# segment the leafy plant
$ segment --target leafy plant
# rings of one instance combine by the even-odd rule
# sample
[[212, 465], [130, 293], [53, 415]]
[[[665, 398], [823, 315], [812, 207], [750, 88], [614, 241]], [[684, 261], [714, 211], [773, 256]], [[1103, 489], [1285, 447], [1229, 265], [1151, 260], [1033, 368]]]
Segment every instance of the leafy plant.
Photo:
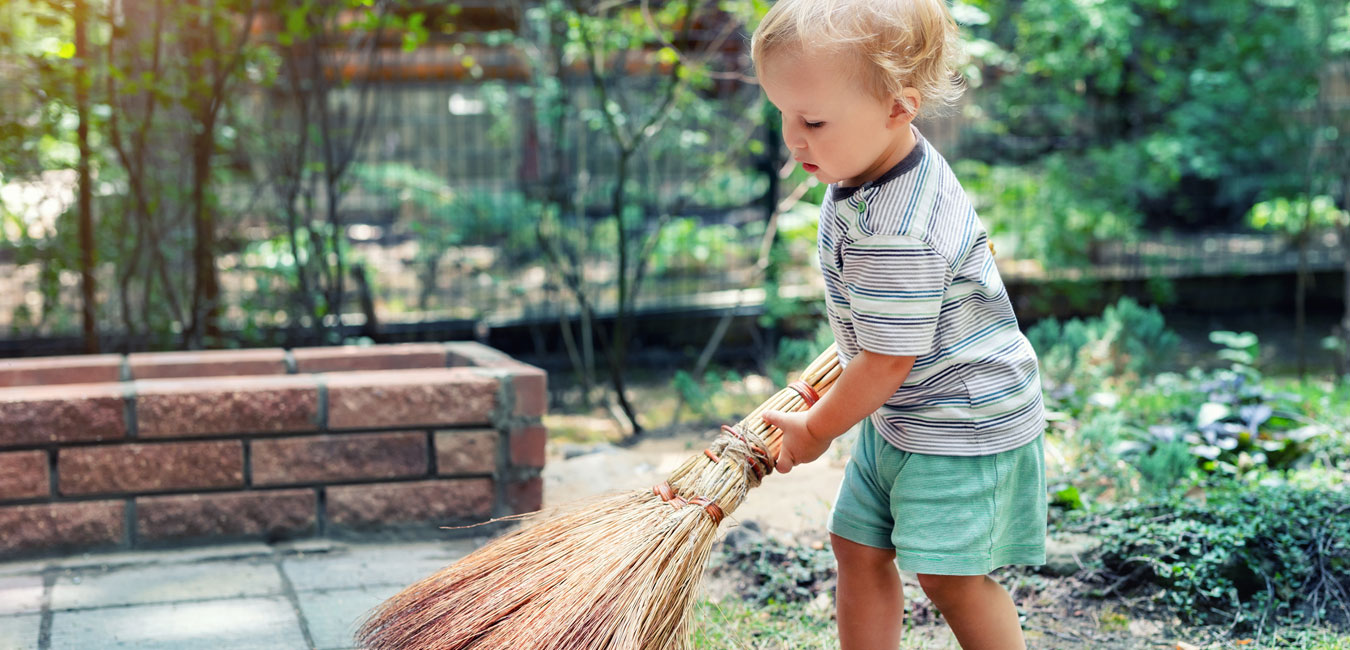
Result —
[[1262, 374], [1256, 367], [1259, 350], [1259, 337], [1249, 332], [1216, 331], [1210, 334], [1211, 341], [1223, 346], [1217, 356], [1230, 362], [1230, 366], [1207, 373], [1193, 372], [1203, 403], [1195, 410], [1193, 424], [1186, 436], [1195, 454], [1205, 459], [1204, 469], [1234, 474], [1255, 465], [1277, 468], [1289, 466], [1307, 451], [1307, 440], [1324, 431], [1321, 427], [1307, 424], [1287, 406], [1294, 400], [1293, 396], [1273, 393], [1264, 386]]
[[811, 338], [785, 338], [780, 340], [775, 355], [769, 364], [766, 373], [776, 386], [783, 386], [796, 377], [789, 375], [799, 372], [834, 342], [833, 332], [827, 322], [821, 321]]
[[[1056, 503], [1070, 509], [1096, 509], [1133, 496], [1165, 494], [1186, 489], [1198, 479], [1220, 476], [1253, 480], [1307, 464], [1316, 452], [1329, 459], [1337, 453], [1320, 444], [1341, 420], [1318, 421], [1317, 414], [1333, 412], [1330, 401], [1275, 390], [1259, 369], [1260, 339], [1251, 332], [1215, 331], [1209, 336], [1220, 348], [1215, 355], [1225, 364], [1210, 370], [1192, 368], [1184, 374], [1166, 372], [1146, 376], [1145, 371], [1163, 362], [1159, 351], [1173, 349], [1176, 339], [1157, 314], [1124, 300], [1098, 319], [1042, 322], [1027, 334], [1040, 353], [1049, 399], [1066, 440], [1067, 467], [1072, 468], [1050, 489]], [[1094, 392], [1086, 394], [1077, 387], [1090, 385]]]
[[[1284, 165], [1285, 160], [1304, 160], [1306, 144], [1317, 123], [1288, 124], [1287, 115], [1305, 110], [1332, 68], [1330, 56], [1339, 50], [1309, 32], [1330, 22], [1326, 16], [1345, 13], [1343, 1], [1283, 0], [1279, 2], [1142, 0], [1087, 2], [1079, 0], [1029, 0], [1013, 3], [990, 0], [963, 0], [983, 14], [965, 27], [980, 45], [971, 52], [984, 64], [977, 122], [966, 146], [985, 161], [1003, 163], [1039, 162], [1058, 180], [1047, 185], [1052, 193], [1067, 188], [1064, 202], [1088, 207], [1089, 218], [1105, 213], [1127, 221], [1139, 215], [1170, 226], [1228, 226], [1236, 224], [1261, 192], [1288, 193], [1305, 182], [1304, 164]], [[1343, 43], [1343, 21], [1337, 21], [1331, 43]], [[1268, 74], [1250, 76], [1256, 68]]]
[[832, 552], [827, 548], [788, 543], [769, 536], [741, 534], [728, 539], [721, 552], [720, 564], [740, 572], [748, 583], [744, 592], [744, 599], [763, 605], [809, 602], [833, 581], [837, 567]]
[[1264, 625], [1271, 616], [1288, 622], [1319, 623], [1331, 620], [1350, 621], [1350, 495], [1341, 490], [1301, 489], [1284, 485], [1243, 486], [1229, 482], [1210, 490], [1204, 503], [1178, 496], [1161, 497], [1108, 510], [1099, 516], [1079, 520], [1070, 526], [1096, 534], [1103, 541], [1095, 560], [1105, 581], [1102, 595], [1148, 585], [1157, 587], [1156, 597], [1194, 622], [1223, 622], [1250, 627]]
[[743, 254], [742, 235], [735, 226], [727, 224], [704, 224], [701, 219], [688, 217], [672, 218], [665, 226], [663, 231], [652, 250], [650, 265], [652, 273], [659, 276], [700, 275], [725, 270], [733, 258]]
[[716, 419], [720, 414], [713, 399], [729, 385], [737, 385], [742, 381], [742, 377], [734, 371], [719, 372], [713, 369], [707, 371], [701, 381], [695, 380], [691, 374], [683, 370], [677, 371], [672, 381], [674, 389], [681, 395], [684, 405], [695, 413], [699, 417], [705, 419]]
[[1274, 231], [1290, 237], [1300, 236], [1310, 229], [1326, 228], [1343, 224], [1350, 219], [1350, 213], [1337, 207], [1333, 198], [1323, 195], [1314, 197], [1310, 201], [1305, 197], [1298, 197], [1294, 199], [1279, 197], [1253, 205], [1247, 216], [1248, 224], [1259, 230]]
[[1072, 399], [1080, 388], [1117, 386], [1137, 382], [1142, 373], [1159, 370], [1171, 356], [1180, 338], [1166, 327], [1164, 318], [1155, 307], [1144, 307], [1128, 297], [1107, 308], [1101, 317], [1084, 320], [1072, 319], [1063, 323], [1055, 319], [1046, 319], [1029, 329], [1026, 335], [1040, 358], [1042, 377], [1053, 396]]

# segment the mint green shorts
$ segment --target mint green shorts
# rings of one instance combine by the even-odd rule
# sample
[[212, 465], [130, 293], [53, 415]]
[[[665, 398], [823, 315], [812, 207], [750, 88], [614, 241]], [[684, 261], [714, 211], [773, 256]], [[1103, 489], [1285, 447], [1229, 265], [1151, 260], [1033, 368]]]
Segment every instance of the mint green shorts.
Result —
[[829, 531], [858, 544], [897, 551], [896, 562], [901, 570], [938, 575], [983, 575], [1008, 564], [1037, 565], [1044, 564], [1047, 510], [1043, 436], [1017, 449], [985, 456], [941, 456], [904, 452], [880, 437], [869, 418], [863, 421], [831, 514]]

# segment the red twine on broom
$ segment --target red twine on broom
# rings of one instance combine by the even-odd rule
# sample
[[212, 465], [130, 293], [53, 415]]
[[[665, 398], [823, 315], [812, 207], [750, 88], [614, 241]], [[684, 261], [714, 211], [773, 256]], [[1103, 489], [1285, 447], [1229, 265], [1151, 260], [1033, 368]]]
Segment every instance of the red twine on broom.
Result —
[[[721, 429], [723, 433], [740, 441], [749, 452], [746, 456], [747, 466], [759, 482], [773, 470], [768, 451], [762, 445], [751, 442], [749, 436], [738, 426], [723, 425]], [[719, 505], [705, 496], [698, 496], [687, 500], [676, 493], [670, 482], [663, 482], [652, 487], [652, 493], [677, 509], [687, 505], [695, 505], [703, 508], [713, 521], [715, 525], [720, 524], [725, 514]], [[806, 401], [809, 408], [818, 398], [818, 394], [808, 385], [798, 382], [801, 386], [792, 386]], [[720, 462], [721, 458], [710, 449], [705, 448], [703, 454], [714, 463]]]
[[[761, 446], [751, 443], [745, 435], [739, 428], [724, 424], [720, 429], [725, 433], [737, 438], [749, 448], [753, 455], [747, 458], [751, 461], [750, 467], [756, 476], [756, 480], [761, 480], [772, 470], [772, 466], [768, 464], [768, 452]], [[713, 463], [720, 462], [720, 458], [709, 449], [705, 448], [704, 453]]]
[[724, 517], [724, 512], [717, 504], [707, 497], [699, 496], [687, 501], [675, 493], [673, 488], [667, 481], [652, 487], [652, 491], [664, 501], [669, 503], [677, 509], [686, 505], [693, 505], [702, 507], [712, 520], [715, 525], [719, 525]]
[[806, 403], [807, 408], [811, 408], [819, 399], [819, 395], [812, 386], [798, 379], [787, 386], [799, 394]]

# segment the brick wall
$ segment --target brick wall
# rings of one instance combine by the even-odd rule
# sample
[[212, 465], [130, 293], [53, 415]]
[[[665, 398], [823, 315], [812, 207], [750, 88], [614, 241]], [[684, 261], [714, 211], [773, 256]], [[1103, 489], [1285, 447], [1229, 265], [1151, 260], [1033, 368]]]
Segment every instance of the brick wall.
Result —
[[540, 508], [546, 432], [541, 423], [547, 398], [545, 373], [474, 342], [280, 350], [211, 351], [0, 360], [0, 559], [99, 548], [131, 548], [212, 540], [265, 539], [419, 531], [453, 534], [438, 527], [469, 524]]

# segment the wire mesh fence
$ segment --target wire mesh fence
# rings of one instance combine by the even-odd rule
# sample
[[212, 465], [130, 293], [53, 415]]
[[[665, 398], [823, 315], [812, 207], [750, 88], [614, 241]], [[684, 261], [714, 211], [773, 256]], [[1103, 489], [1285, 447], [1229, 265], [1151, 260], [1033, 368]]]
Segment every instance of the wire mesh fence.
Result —
[[[756, 85], [737, 80], [693, 89], [656, 121], [651, 137], [630, 152], [617, 145], [605, 120], [609, 113], [584, 70], [558, 73], [553, 86], [509, 72], [478, 79], [463, 75], [460, 44], [433, 44], [398, 55], [396, 74], [328, 88], [317, 107], [285, 84], [244, 84], [231, 91], [212, 162], [209, 205], [217, 250], [218, 295], [209, 294], [232, 344], [276, 341], [272, 331], [311, 328], [313, 324], [461, 322], [482, 328], [574, 317], [586, 309], [603, 318], [624, 305], [640, 313], [678, 314], [763, 309], [774, 300], [816, 300], [823, 294], [814, 256], [812, 192], [803, 206], [775, 215], [778, 202], [803, 176], [784, 174], [785, 155]], [[95, 110], [98, 120], [119, 116], [129, 141], [139, 126], [152, 125], [139, 172], [135, 155], [108, 151], [96, 171], [95, 216], [107, 231], [93, 276], [98, 287], [97, 324], [109, 350], [176, 346], [184, 329], [196, 326], [194, 232], [188, 152], [195, 126], [187, 109], [137, 113], [144, 95], [129, 91]], [[5, 246], [0, 246], [0, 340], [78, 336], [82, 303], [72, 249], [75, 172], [0, 170], [0, 210]], [[1004, 279], [1029, 281], [1267, 274], [1340, 269], [1346, 252], [1334, 232], [1318, 232], [1302, 252], [1287, 238], [1247, 233], [1162, 235], [1145, 232], [1138, 238], [1093, 243], [1085, 265], [1055, 268], [1007, 253], [997, 257]], [[921, 123], [925, 136], [952, 160], [987, 152], [993, 137], [958, 110], [953, 116]], [[0, 58], [0, 118], [25, 113], [42, 103], [41, 89], [23, 78], [32, 71]], [[642, 107], [660, 104], [660, 66], [615, 81], [634, 109], [619, 118], [640, 123]], [[1015, 159], [1066, 145], [1050, 136], [1003, 134], [996, 138], [1003, 153]], [[526, 69], [505, 47], [472, 49], [486, 70]], [[1056, 107], [1015, 106], [1017, 110], [1055, 114]], [[1115, 114], [1080, 117], [1088, 130], [1095, 118], [1116, 121]]]

